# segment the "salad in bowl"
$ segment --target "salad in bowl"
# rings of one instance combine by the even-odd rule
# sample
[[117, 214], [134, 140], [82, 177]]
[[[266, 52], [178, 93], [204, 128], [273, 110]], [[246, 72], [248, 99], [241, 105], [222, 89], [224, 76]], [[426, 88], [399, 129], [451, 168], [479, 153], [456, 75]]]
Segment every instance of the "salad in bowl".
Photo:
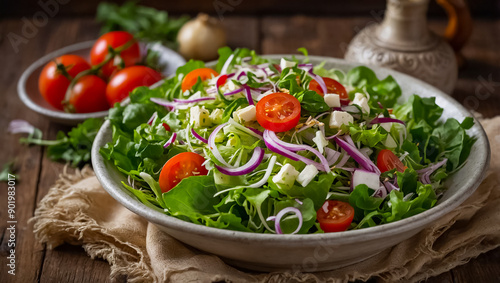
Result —
[[210, 227], [245, 232], [271, 234], [306, 234], [339, 232], [383, 225], [416, 215], [432, 208], [445, 191], [444, 180], [465, 165], [476, 139], [466, 132], [475, 124], [471, 116], [459, 121], [454, 118], [442, 119], [443, 108], [437, 105], [434, 97], [410, 96], [406, 103], [397, 103], [403, 90], [392, 76], [378, 77], [369, 67], [359, 66], [346, 71], [326, 68], [324, 64], [311, 64], [306, 54], [301, 61], [294, 57], [276, 60], [260, 57], [252, 50], [221, 48], [219, 61], [210, 68], [200, 61], [190, 61], [177, 69], [176, 75], [152, 89], [145, 87], [137, 88], [130, 96], [130, 103], [110, 109], [109, 120], [112, 130], [112, 141], [100, 148], [100, 155], [129, 177], [121, 185], [147, 207], [182, 220]]

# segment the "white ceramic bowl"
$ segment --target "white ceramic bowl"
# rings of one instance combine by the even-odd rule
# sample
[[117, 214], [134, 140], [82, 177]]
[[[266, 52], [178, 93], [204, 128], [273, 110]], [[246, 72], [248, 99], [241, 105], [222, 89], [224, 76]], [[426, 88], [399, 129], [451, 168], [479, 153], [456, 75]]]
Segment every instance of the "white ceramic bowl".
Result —
[[[68, 46], [50, 53], [37, 60], [25, 70], [18, 83], [18, 93], [21, 100], [28, 108], [46, 117], [52, 121], [64, 124], [75, 125], [83, 121], [88, 118], [101, 118], [107, 116], [108, 111], [104, 111], [91, 113], [67, 113], [57, 109], [50, 105], [40, 94], [38, 88], [38, 78], [44, 66], [53, 59], [66, 54], [73, 54], [81, 56], [88, 61], [90, 51], [96, 40], [92, 40]], [[167, 65], [162, 75], [168, 76], [175, 73], [176, 69], [180, 66], [184, 65], [185, 61], [183, 57], [174, 51], [160, 44], [150, 44], [149, 48], [160, 53], [159, 63]], [[144, 44], [141, 48], [142, 49], [148, 45]]]
[[[430, 224], [455, 208], [474, 192], [482, 180], [489, 163], [490, 150], [487, 138], [481, 125], [477, 121], [469, 133], [477, 139], [466, 165], [457, 173], [451, 176], [446, 183], [448, 190], [434, 208], [417, 215], [393, 223], [357, 230], [334, 233], [298, 235], [255, 234], [207, 227], [186, 222], [166, 215], [144, 205], [126, 190], [119, 182], [127, 180], [126, 176], [118, 171], [114, 165], [99, 154], [99, 149], [111, 140], [111, 127], [107, 121], [96, 136], [92, 151], [92, 161], [95, 172], [103, 187], [118, 201], [126, 207], [156, 225], [162, 230], [180, 241], [204, 251], [218, 255], [229, 264], [260, 271], [274, 271], [287, 269], [311, 271], [331, 270], [366, 259], [413, 236]], [[411, 94], [418, 94], [425, 97], [435, 96], [438, 105], [444, 108], [443, 118], [454, 117], [460, 121], [466, 116], [471, 116], [467, 110], [449, 96], [426, 83], [398, 72], [382, 68], [372, 67], [379, 78], [391, 74], [402, 87], [403, 93], [401, 101], [405, 101]], [[312, 64], [327, 61], [326, 68], [336, 67], [345, 71], [359, 65], [338, 59], [310, 56]], [[273, 59], [284, 57], [283, 55], [264, 56]]]

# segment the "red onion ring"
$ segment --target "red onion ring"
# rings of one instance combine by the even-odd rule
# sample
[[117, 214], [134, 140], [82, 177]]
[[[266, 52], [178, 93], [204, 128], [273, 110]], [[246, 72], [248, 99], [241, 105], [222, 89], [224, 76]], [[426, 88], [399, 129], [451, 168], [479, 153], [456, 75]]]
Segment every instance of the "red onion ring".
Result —
[[192, 128], [191, 127], [191, 132], [195, 138], [196, 138], [206, 144], [208, 144], [208, 140], [204, 138], [200, 135]]
[[165, 143], [163, 147], [166, 148], [170, 145], [176, 140], [177, 135], [178, 134], [174, 132], [168, 141]]
[[254, 150], [253, 154], [249, 161], [244, 165], [236, 168], [227, 168], [217, 165], [214, 166], [222, 173], [226, 175], [235, 176], [244, 175], [249, 173], [253, 171], [259, 166], [263, 159], [265, 151], [261, 148], [257, 146]]

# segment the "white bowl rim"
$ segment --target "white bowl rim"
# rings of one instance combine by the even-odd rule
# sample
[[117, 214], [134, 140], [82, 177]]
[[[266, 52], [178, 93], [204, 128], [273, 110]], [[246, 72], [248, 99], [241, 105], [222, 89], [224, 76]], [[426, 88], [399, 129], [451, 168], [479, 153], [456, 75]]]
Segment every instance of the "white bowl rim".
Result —
[[[165, 214], [148, 207], [127, 193], [124, 189], [115, 187], [113, 182], [108, 178], [105, 171], [104, 162], [109, 162], [102, 157], [99, 152], [100, 144], [104, 138], [105, 129], [110, 128], [110, 122], [106, 121], [96, 137], [92, 150], [92, 164], [96, 175], [105, 190], [120, 203], [133, 212], [145, 218], [150, 222], [173, 229], [207, 237], [215, 237], [222, 240], [235, 241], [246, 241], [250, 240], [278, 246], [286, 246], [299, 243], [306, 247], [315, 247], [319, 241], [335, 242], [335, 244], [346, 244], [379, 239], [387, 236], [388, 231], [393, 231], [395, 235], [417, 229], [423, 229], [455, 208], [468, 198], [475, 190], [483, 179], [489, 166], [490, 156], [490, 147], [485, 131], [477, 120], [474, 126], [477, 130], [477, 139], [484, 141], [484, 147], [480, 149], [482, 163], [480, 168], [473, 172], [468, 180], [462, 187], [461, 194], [455, 194], [435, 207], [411, 217], [390, 223], [356, 230], [332, 233], [291, 235], [287, 234], [267, 234], [236, 231], [204, 226], [181, 220]], [[473, 117], [468, 110], [451, 97], [434, 87], [413, 77], [390, 69], [374, 66], [368, 66], [374, 69], [395, 74], [407, 81], [414, 84], [420, 84], [430, 89], [430, 91], [446, 100], [459, 110]], [[328, 61], [334, 64], [355, 66], [366, 65], [347, 61], [342, 59], [323, 56], [310, 56], [310, 59], [321, 61]], [[300, 59], [305, 57], [301, 55], [283, 54], [266, 54], [261, 57], [272, 59], [295, 56]]]

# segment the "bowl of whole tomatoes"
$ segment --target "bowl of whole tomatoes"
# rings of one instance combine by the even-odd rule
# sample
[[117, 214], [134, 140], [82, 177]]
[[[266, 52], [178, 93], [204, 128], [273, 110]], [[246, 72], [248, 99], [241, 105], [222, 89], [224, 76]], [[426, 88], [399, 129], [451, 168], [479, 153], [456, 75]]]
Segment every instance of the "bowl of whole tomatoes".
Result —
[[[83, 42], [68, 46], [50, 53], [35, 61], [22, 75], [18, 83], [18, 94], [27, 107], [53, 121], [65, 124], [74, 125], [88, 118], [106, 117], [108, 110], [116, 103], [122, 102], [134, 88], [141, 86], [150, 86], [175, 72], [176, 68], [185, 64], [184, 58], [174, 51], [158, 43], [147, 43], [137, 42], [129, 32], [115, 31], [104, 34], [97, 40]], [[148, 58], [154, 60], [154, 66], [148, 66], [147, 54], [154, 54]]]

